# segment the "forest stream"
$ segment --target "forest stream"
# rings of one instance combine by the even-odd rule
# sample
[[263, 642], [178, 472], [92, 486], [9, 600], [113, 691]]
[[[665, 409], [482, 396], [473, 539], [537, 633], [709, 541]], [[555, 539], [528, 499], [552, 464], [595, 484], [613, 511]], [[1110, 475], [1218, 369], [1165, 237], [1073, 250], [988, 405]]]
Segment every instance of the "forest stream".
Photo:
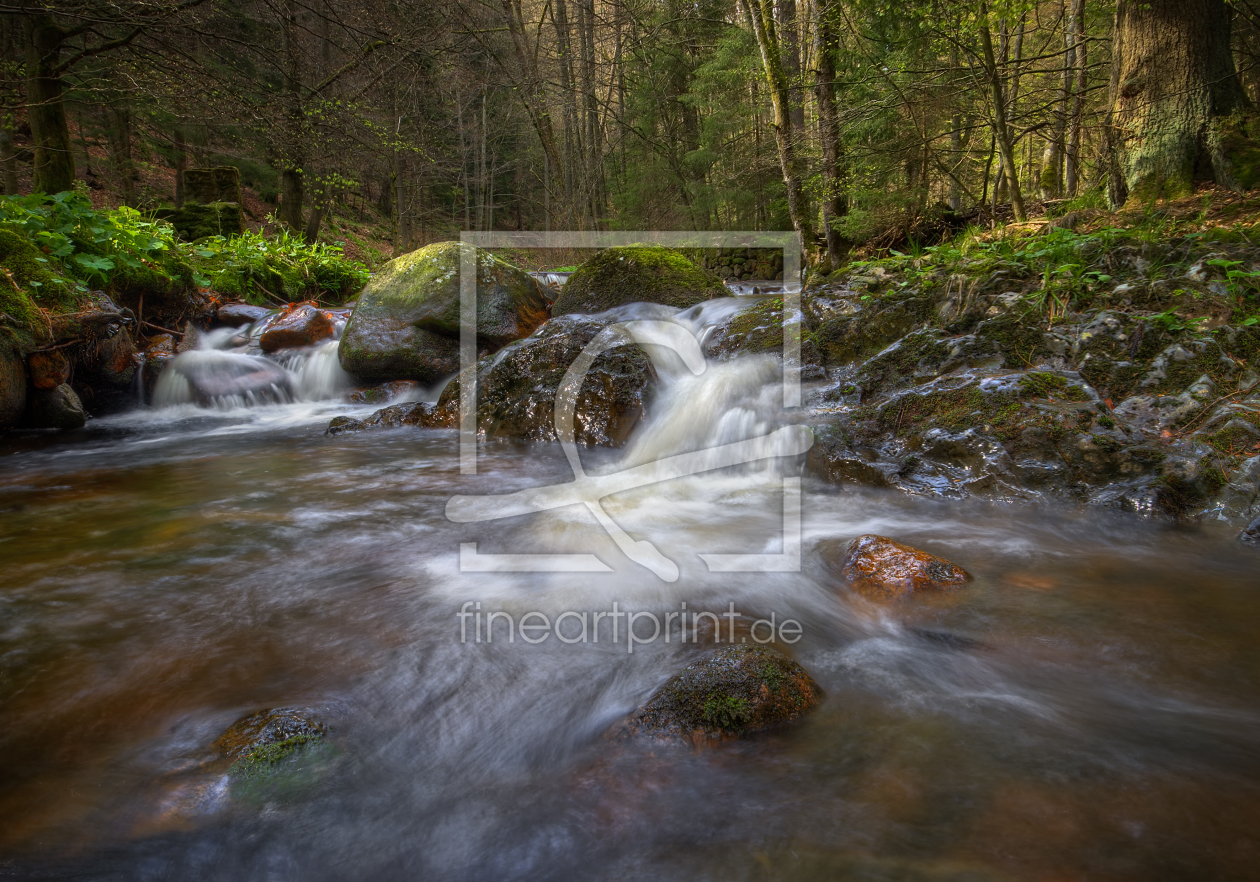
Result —
[[[60, 879], [616, 879], [1236, 879], [1253, 875], [1260, 852], [1260, 666], [1255, 556], [1224, 530], [1145, 520], [1100, 509], [942, 500], [826, 483], [803, 472], [803, 455], [778, 456], [619, 492], [603, 501], [609, 518], [678, 566], [673, 582], [628, 559], [584, 505], [469, 524], [448, 519], [448, 501], [572, 481], [571, 469], [557, 444], [483, 444], [476, 475], [461, 475], [456, 431], [413, 427], [326, 437], [332, 416], [366, 417], [375, 406], [346, 404], [334, 340], [293, 356], [275, 397], [191, 402], [181, 374], [236, 370], [229, 334], [214, 333], [167, 368], [151, 406], [99, 419], [73, 435], [10, 438], [0, 464], [0, 708], [0, 876]], [[693, 641], [591, 642], [474, 640], [467, 602], [515, 616], [601, 610], [739, 612], [730, 633], [744, 641], [754, 619], [798, 622], [799, 642], [778, 644], [822, 686], [822, 706], [792, 725], [702, 749], [615, 741], [603, 736], [670, 676], [726, 636], [727, 621]], [[624, 449], [583, 451], [586, 471], [602, 475], [662, 457], [767, 435], [798, 420], [783, 405], [780, 361], [750, 354], [692, 374], [657, 352], [660, 399]], [[820, 542], [878, 533], [946, 557], [972, 574], [965, 590], [917, 598], [913, 606], [878, 606], [843, 588], [816, 553]], [[238, 718], [274, 707], [304, 708], [327, 724], [328, 738], [265, 781], [231, 778], [205, 751]], [[802, 565], [794, 572], [712, 572], [699, 554], [780, 552], [786, 479], [801, 478]], [[592, 551], [611, 571], [571, 573], [461, 572], [461, 544], [481, 554]], [[677, 320], [699, 336], [723, 308], [715, 303]]]

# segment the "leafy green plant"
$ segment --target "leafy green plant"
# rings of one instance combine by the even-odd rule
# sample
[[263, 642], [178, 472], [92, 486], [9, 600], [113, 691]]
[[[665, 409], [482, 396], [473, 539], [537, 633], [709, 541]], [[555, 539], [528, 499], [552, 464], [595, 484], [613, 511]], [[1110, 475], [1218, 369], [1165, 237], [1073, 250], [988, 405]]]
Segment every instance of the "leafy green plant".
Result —
[[1178, 332], [1188, 330], [1194, 330], [1207, 321], [1206, 317], [1200, 317], [1183, 319], [1172, 310], [1168, 310], [1163, 312], [1149, 316], [1148, 320], [1158, 325], [1168, 332]]

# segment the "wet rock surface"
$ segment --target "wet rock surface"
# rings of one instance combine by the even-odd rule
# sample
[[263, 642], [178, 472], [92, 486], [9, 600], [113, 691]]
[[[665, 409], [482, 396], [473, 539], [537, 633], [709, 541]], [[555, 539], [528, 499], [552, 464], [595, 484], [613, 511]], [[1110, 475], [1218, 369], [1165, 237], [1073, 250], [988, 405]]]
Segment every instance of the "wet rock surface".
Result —
[[957, 590], [966, 584], [969, 576], [963, 569], [945, 559], [882, 536], [869, 534], [857, 537], [847, 542], [833, 540], [822, 544], [820, 552], [831, 571], [842, 578], [860, 594], [874, 600], [892, 600], [919, 593]]
[[343, 416], [335, 417], [330, 423], [325, 434], [329, 436], [337, 436], [377, 428], [400, 428], [406, 426], [433, 428], [446, 427], [446, 420], [436, 415], [430, 405], [422, 403], [395, 405], [378, 410], [364, 420]]
[[890, 281], [874, 274], [806, 292], [804, 300], [805, 339], [814, 345], [801, 350], [826, 366], [833, 384], [813, 395], [811, 423], [817, 440], [809, 455], [810, 470], [832, 482], [894, 488], [911, 494], [957, 498], [979, 496], [1001, 500], [1065, 499], [1148, 515], [1180, 517], [1210, 515], [1232, 521], [1245, 516], [1248, 477], [1238, 470], [1260, 450], [1260, 376], [1251, 366], [1260, 352], [1260, 329], [1223, 325], [1207, 330], [1192, 325], [1170, 331], [1168, 321], [1107, 309], [1067, 314], [1053, 322], [1031, 309], [1019, 293], [1000, 291], [1002, 278], [960, 298], [951, 279], [940, 289], [906, 293], [889, 288]]
[[71, 363], [62, 350], [51, 349], [32, 353], [27, 357], [27, 366], [32, 385], [37, 389], [52, 389], [68, 381], [70, 374]]
[[[392, 260], [377, 272], [360, 296], [339, 345], [339, 358], [344, 369], [364, 382], [406, 380], [432, 383], [459, 370], [460, 298], [460, 243], [443, 241]], [[479, 354], [486, 354], [529, 334], [547, 319], [550, 299], [542, 286], [526, 273], [484, 251], [477, 250], [477, 326]]]
[[231, 327], [239, 327], [252, 324], [264, 318], [272, 311], [266, 307], [237, 302], [219, 304], [216, 313], [216, 320], [223, 325]]
[[701, 269], [677, 251], [659, 246], [623, 246], [604, 249], [579, 267], [568, 279], [553, 307], [552, 314], [557, 316], [575, 313], [599, 313], [628, 303], [645, 302], [685, 308], [729, 293], [719, 277], [708, 271]]
[[[566, 316], [553, 319], [525, 340], [480, 360], [477, 366], [477, 429], [479, 438], [537, 442], [558, 440], [553, 413], [555, 400], [567, 371], [583, 351], [614, 320], [600, 317]], [[619, 338], [619, 344], [596, 357], [583, 380], [575, 405], [575, 440], [578, 444], [617, 447], [624, 444], [649, 407], [657, 376], [649, 356], [635, 344]], [[329, 434], [341, 434], [366, 428], [417, 425], [432, 428], [458, 428], [460, 384], [458, 376], [447, 385], [435, 406], [399, 405], [381, 410], [367, 420], [329, 426]]]
[[237, 721], [215, 742], [214, 749], [234, 762], [234, 768], [245, 769], [273, 765], [304, 745], [324, 739], [328, 732], [327, 726], [308, 712], [294, 708], [276, 708], [257, 711]]
[[334, 323], [332, 317], [325, 311], [312, 304], [299, 304], [291, 306], [271, 321], [261, 335], [259, 342], [261, 349], [268, 354], [284, 349], [305, 347], [330, 338], [334, 335]]
[[183, 383], [187, 385], [189, 397], [203, 407], [227, 399], [263, 402], [287, 400], [293, 392], [290, 376], [279, 364], [263, 357], [234, 354], [213, 350], [191, 350], [183, 353], [163, 371], [159, 379], [159, 392], [163, 385]]
[[771, 647], [751, 644], [723, 646], [686, 667], [663, 684], [644, 705], [608, 734], [614, 740], [670, 741], [695, 745], [743, 736], [796, 720], [813, 710], [822, 699], [822, 690], [802, 667]]

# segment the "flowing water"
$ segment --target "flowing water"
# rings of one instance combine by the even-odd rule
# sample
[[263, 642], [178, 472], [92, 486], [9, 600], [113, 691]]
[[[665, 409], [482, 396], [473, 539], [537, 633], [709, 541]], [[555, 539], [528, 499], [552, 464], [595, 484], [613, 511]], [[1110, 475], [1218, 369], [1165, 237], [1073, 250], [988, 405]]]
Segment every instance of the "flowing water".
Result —
[[[602, 500], [607, 518], [677, 566], [675, 582], [629, 560], [585, 505], [467, 524], [447, 518], [452, 496], [498, 495], [574, 479], [559, 446], [485, 445], [475, 475], [461, 475], [455, 432], [404, 428], [325, 438], [329, 418], [371, 412], [339, 402], [344, 385], [328, 346], [293, 357], [270, 399], [212, 396], [199, 405], [172, 380], [154, 408], [94, 421], [77, 438], [12, 442], [0, 465], [0, 874], [13, 878], [305, 880], [317, 879], [1255, 879], [1260, 853], [1260, 564], [1224, 532], [1151, 523], [1095, 512], [918, 500], [803, 481], [800, 571], [712, 573], [701, 554], [781, 554], [786, 493], [802, 470], [801, 456], [783, 456], [624, 490]], [[615, 744], [600, 735], [712, 643], [711, 629], [694, 642], [585, 640], [507, 641], [505, 629], [480, 643], [461, 609], [548, 616], [613, 609], [639, 612], [738, 611], [737, 640], [758, 617], [799, 622], [800, 642], [782, 645], [826, 690], [822, 708], [795, 726], [704, 751]], [[626, 451], [584, 451], [581, 465], [594, 476], [790, 427], [775, 362], [751, 358], [692, 371], [658, 352], [664, 389]], [[950, 557], [976, 577], [963, 592], [892, 607], [873, 607], [840, 587], [815, 552], [821, 540], [878, 532]], [[199, 760], [225, 727], [254, 709], [306, 707], [330, 724], [330, 739], [274, 781], [232, 783]], [[594, 553], [608, 572], [461, 572], [461, 545], [479, 554]], [[183, 356], [174, 376], [233, 375], [249, 352], [212, 349]], [[701, 335], [721, 304], [676, 319]]]

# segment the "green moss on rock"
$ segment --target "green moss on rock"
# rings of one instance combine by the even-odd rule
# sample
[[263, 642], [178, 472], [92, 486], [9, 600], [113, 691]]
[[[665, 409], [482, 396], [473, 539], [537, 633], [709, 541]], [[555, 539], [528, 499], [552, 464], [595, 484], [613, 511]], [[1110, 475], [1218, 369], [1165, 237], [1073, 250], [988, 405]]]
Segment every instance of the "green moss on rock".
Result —
[[698, 267], [679, 252], [665, 247], [636, 245], [606, 248], [584, 263], [569, 278], [553, 307], [553, 315], [576, 313], [598, 313], [627, 303], [648, 302], [683, 308], [729, 293], [717, 276]]
[[[339, 345], [339, 359], [344, 369], [364, 382], [407, 379], [431, 383], [458, 370], [459, 366], [461, 246], [457, 241], [433, 244], [390, 261], [371, 279], [360, 296]], [[528, 336], [548, 318], [547, 299], [539, 283], [520, 269], [483, 250], [476, 249], [477, 331], [480, 355], [493, 352], [512, 341]]]
[[0, 280], [0, 311], [13, 319], [15, 323], [27, 331], [37, 333], [45, 324], [39, 312], [39, 305], [47, 307], [59, 305], [65, 298], [64, 285], [48, 268], [46, 261], [29, 239], [11, 230], [0, 228], [0, 266], [6, 278]]
[[647, 702], [611, 733], [616, 740], [638, 738], [700, 744], [765, 729], [802, 717], [821, 702], [822, 690], [802, 667], [769, 646], [749, 644], [725, 645], [685, 668], [662, 685]]

